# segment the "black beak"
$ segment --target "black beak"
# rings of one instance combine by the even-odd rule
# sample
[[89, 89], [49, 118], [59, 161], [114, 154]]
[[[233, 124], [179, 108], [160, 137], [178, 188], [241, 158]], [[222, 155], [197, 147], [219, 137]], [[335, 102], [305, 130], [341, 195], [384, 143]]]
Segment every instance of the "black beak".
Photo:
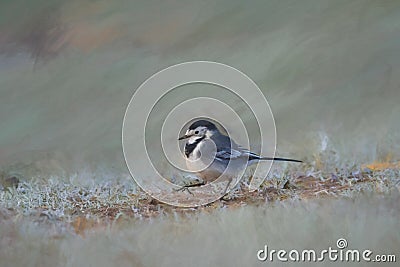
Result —
[[178, 140], [182, 140], [190, 137], [189, 135], [184, 135], [180, 137], [179, 136]]

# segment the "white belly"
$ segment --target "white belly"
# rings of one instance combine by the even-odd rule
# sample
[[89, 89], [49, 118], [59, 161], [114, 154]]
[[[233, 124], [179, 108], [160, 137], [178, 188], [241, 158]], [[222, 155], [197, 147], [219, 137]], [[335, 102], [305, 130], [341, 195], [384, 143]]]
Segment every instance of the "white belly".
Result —
[[211, 164], [209, 162], [203, 162], [187, 160], [186, 162], [187, 168], [195, 173], [201, 179], [206, 182], [211, 182], [221, 177], [222, 180], [232, 180], [232, 179], [236, 180], [240, 179], [244, 172], [246, 167], [245, 161], [239, 160], [233, 160], [228, 166], [228, 162], [221, 162], [217, 160], [213, 160]]

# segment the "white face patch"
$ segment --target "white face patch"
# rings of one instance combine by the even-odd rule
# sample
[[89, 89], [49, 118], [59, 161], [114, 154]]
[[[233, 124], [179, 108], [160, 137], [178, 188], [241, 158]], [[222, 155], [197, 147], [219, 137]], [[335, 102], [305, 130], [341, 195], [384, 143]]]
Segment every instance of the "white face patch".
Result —
[[192, 144], [196, 142], [199, 139], [204, 137], [209, 138], [214, 134], [214, 131], [211, 131], [209, 130], [205, 127], [198, 127], [195, 129], [191, 130], [187, 130], [186, 135], [192, 136], [187, 139], [187, 143], [189, 144]]

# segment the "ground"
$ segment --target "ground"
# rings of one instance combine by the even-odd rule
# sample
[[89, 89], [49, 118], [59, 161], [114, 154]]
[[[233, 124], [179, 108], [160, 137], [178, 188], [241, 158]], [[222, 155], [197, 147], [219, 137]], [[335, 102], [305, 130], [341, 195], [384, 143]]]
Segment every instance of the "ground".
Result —
[[[178, 208], [161, 203], [136, 189], [132, 181], [114, 183], [108, 182], [86, 186], [55, 180], [33, 180], [7, 184], [1, 192], [0, 217], [0, 253], [0, 266], [25, 265], [33, 259], [34, 265], [47, 266], [106, 265], [120, 259], [120, 266], [172, 266], [190, 262], [197, 257], [191, 247], [209, 254], [217, 247], [222, 249], [227, 245], [228, 251], [199, 260], [198, 265], [220, 264], [221, 257], [231, 257], [232, 265], [244, 263], [235, 259], [236, 253], [244, 253], [243, 260], [255, 260], [255, 249], [268, 241], [286, 247], [293, 243], [299, 246], [318, 244], [324, 240], [331, 243], [343, 236], [353, 236], [352, 243], [357, 245], [370, 244], [386, 253], [399, 251], [400, 243], [399, 226], [400, 172], [396, 164], [383, 166], [375, 164], [351, 169], [342, 169], [332, 173], [309, 170], [303, 171], [287, 169], [280, 173], [280, 177], [273, 175], [257, 191], [249, 192], [244, 182], [225, 198], [203, 207], [193, 208]], [[157, 247], [158, 259], [152, 257], [151, 247]], [[71, 249], [78, 244], [88, 244], [80, 249]], [[19, 251], [28, 253], [26, 257], [18, 257]], [[110, 255], [109, 259], [100, 260], [101, 255]], [[366, 232], [373, 238], [373, 242], [366, 237]], [[246, 253], [246, 243], [251, 244]], [[177, 250], [187, 251], [181, 255]], [[315, 236], [310, 231], [319, 232]], [[174, 255], [173, 260], [167, 255]]]
[[79, 234], [92, 227], [104, 225], [120, 220], [133, 219], [144, 219], [172, 213], [183, 213], [206, 212], [217, 209], [232, 208], [251, 205], [256, 206], [287, 200], [300, 200], [326, 198], [350, 198], [367, 191], [380, 194], [388, 193], [392, 190], [400, 190], [400, 170], [397, 163], [391, 164], [376, 163], [349, 170], [339, 170], [335, 173], [325, 174], [318, 172], [307, 171], [294, 174], [288, 170], [284, 171], [284, 176], [266, 180], [258, 190], [250, 192], [245, 185], [246, 181], [240, 184], [236, 189], [220, 200], [203, 207], [193, 208], [181, 208], [169, 206], [154, 199], [135, 187], [133, 180], [122, 183], [105, 182], [89, 186], [81, 186], [54, 180], [44, 180], [21, 181], [18, 185], [10, 180], [15, 181], [15, 177], [6, 180], [5, 186], [0, 194], [1, 200], [0, 213], [4, 219], [9, 219], [25, 217], [34, 220], [41, 220], [45, 218], [52, 221], [66, 222]]

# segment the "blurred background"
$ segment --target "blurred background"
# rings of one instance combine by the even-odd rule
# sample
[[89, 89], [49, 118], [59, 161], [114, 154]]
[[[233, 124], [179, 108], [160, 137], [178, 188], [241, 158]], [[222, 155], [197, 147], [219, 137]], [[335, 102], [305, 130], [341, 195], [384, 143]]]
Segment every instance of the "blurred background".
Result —
[[[350, 249], [370, 249], [375, 253], [397, 254], [400, 246], [399, 170], [384, 167], [376, 172], [352, 172], [361, 166], [373, 162], [399, 162], [400, 151], [400, 0], [350, 0], [187, 1], [75, 0], [0, 0], [0, 175], [9, 178], [0, 193], [0, 266], [202, 266], [254, 266], [274, 263], [257, 261], [256, 252], [267, 244], [272, 249], [326, 249], [340, 238], [347, 238]], [[124, 162], [121, 143], [122, 123], [126, 107], [135, 91], [149, 76], [171, 65], [194, 60], [217, 61], [237, 68], [256, 82], [269, 102], [276, 121], [278, 155], [301, 159], [307, 163], [274, 172], [258, 206], [249, 199], [217, 202], [204, 209], [174, 210], [145, 199], [140, 199]], [[278, 183], [284, 176], [331, 182], [331, 188], [311, 188], [305, 179], [305, 187], [297, 191]], [[162, 120], [161, 111], [170, 104], [168, 99], [180, 99], [176, 92], [163, 101], [153, 114], [154, 124]], [[193, 96], [216, 88], [192, 86]], [[71, 179], [88, 184], [81, 187], [67, 181]], [[240, 109], [241, 102], [233, 98], [231, 103]], [[337, 266], [342, 264], [325, 261], [324, 265]], [[309, 198], [300, 193], [310, 189]], [[319, 170], [333, 172], [323, 176]], [[157, 212], [156, 216], [148, 218], [147, 214]], [[144, 156], [138, 153], [137, 161]]]
[[326, 152], [335, 154], [335, 164], [344, 163], [355, 164], [399, 158], [400, 152], [400, 5], [400, 1], [342, 0], [308, 0], [304, 1], [286, 0], [254, 1], [247, 3], [240, 1], [108, 1], [102, 0], [44, 1], [2, 0], [0, 6], [0, 163], [2, 169], [28, 176], [32, 175], [65, 177], [75, 173], [96, 179], [129, 177], [123, 158], [121, 142], [122, 121], [126, 107], [136, 88], [151, 75], [170, 65], [193, 60], [209, 60], [228, 64], [244, 72], [258, 84], [268, 100], [275, 117], [277, 129], [277, 146], [279, 154], [311, 160]]

